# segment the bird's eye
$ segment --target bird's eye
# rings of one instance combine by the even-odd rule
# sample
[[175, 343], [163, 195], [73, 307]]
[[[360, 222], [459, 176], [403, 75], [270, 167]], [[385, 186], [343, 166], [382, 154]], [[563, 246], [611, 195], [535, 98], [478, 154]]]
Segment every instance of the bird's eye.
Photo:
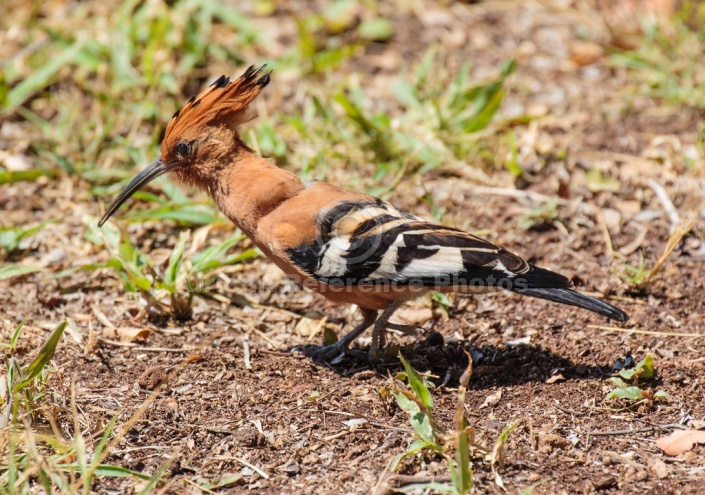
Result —
[[176, 145], [174, 149], [176, 154], [183, 157], [187, 156], [190, 153], [191, 147], [188, 143], [182, 142], [181, 142]]

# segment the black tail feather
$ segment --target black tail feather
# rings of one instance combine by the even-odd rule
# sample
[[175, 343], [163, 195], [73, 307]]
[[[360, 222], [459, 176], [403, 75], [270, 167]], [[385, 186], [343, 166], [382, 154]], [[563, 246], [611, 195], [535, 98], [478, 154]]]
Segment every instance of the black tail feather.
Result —
[[525, 289], [515, 289], [514, 291], [520, 294], [552, 301], [585, 309], [602, 315], [614, 320], [623, 322], [629, 320], [629, 315], [612, 305], [570, 289], [564, 288], [529, 288]]
[[555, 272], [530, 264], [530, 270], [525, 273], [516, 276], [517, 282], [521, 281], [527, 287], [532, 289], [545, 288], [556, 288], [573, 289], [573, 283], [565, 276]]

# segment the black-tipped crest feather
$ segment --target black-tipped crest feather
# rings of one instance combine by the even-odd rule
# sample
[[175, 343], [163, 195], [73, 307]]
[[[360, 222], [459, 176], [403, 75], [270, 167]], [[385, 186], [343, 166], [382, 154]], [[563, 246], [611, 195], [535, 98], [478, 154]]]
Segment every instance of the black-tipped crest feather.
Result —
[[209, 125], [218, 126], [223, 125], [234, 130], [241, 124], [250, 120], [256, 116], [254, 109], [250, 108], [250, 104], [264, 87], [269, 83], [271, 71], [264, 73], [267, 64], [260, 67], [249, 66], [240, 77], [232, 81], [229, 77], [222, 75], [196, 96], [190, 98], [185, 106], [175, 113], [167, 127], [164, 140], [168, 148], [186, 132], [190, 129], [197, 129]]

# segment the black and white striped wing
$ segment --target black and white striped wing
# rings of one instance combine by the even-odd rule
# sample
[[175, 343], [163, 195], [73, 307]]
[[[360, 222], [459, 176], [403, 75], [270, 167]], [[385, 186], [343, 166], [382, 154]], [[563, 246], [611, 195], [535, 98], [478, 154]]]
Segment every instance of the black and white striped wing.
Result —
[[[290, 258], [295, 265], [314, 278], [332, 285], [383, 284], [414, 285], [430, 287], [459, 286], [472, 286], [477, 287], [502, 286], [516, 277], [537, 270], [521, 258], [490, 242], [459, 230], [430, 223], [381, 201], [374, 202], [345, 202], [323, 213], [319, 218], [319, 236], [316, 242], [288, 250]], [[570, 281], [559, 275], [563, 286], [571, 286]], [[555, 287], [555, 278], [549, 286]]]

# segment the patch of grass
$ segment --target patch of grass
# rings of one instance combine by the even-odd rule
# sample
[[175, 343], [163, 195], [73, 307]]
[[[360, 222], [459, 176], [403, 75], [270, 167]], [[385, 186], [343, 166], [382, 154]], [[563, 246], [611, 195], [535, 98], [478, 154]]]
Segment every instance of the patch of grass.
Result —
[[681, 241], [693, 228], [695, 224], [695, 219], [693, 218], [674, 227], [663, 251], [650, 269], [646, 269], [646, 264], [642, 253], [639, 254], [639, 263], [635, 266], [626, 264], [622, 274], [622, 278], [633, 286], [636, 291], [645, 291], [655, 279], [671, 254]]
[[0, 167], [0, 185], [8, 184], [25, 181], [34, 181], [45, 175], [52, 176], [56, 174], [43, 170], [4, 170]]
[[528, 210], [519, 220], [519, 225], [523, 230], [538, 229], [548, 226], [553, 226], [555, 223], [560, 221], [557, 199], [551, 199], [544, 204], [535, 208]]
[[[227, 253], [246, 237], [238, 230], [221, 242], [190, 254], [188, 259], [184, 259], [184, 254], [191, 231], [182, 231], [167, 261], [161, 266], [138, 248], [112, 222], [108, 222], [101, 228], [97, 228], [96, 219], [90, 219], [86, 233], [87, 239], [95, 244], [105, 246], [112, 256], [106, 263], [85, 265], [79, 269], [89, 271], [108, 268], [113, 270], [123, 282], [127, 292], [140, 292], [154, 309], [182, 320], [190, 318], [193, 295], [206, 290], [200, 282], [206, 276], [218, 268], [244, 262], [257, 256], [258, 252], [254, 248], [233, 254]], [[58, 274], [63, 277], [76, 269]]]
[[[395, 395], [398, 406], [410, 414], [410, 421], [418, 439], [410, 445], [408, 449], [395, 460], [394, 469], [406, 458], [420, 453], [429, 452], [442, 455], [447, 459], [452, 484], [434, 482], [408, 485], [396, 490], [405, 493], [422, 490], [459, 495], [469, 493], [473, 486], [471, 458], [471, 449], [477, 450], [474, 441], [474, 428], [469, 425], [464, 415], [464, 403], [467, 384], [471, 376], [472, 360], [468, 355], [469, 365], [460, 380], [455, 418], [455, 431], [447, 432], [437, 423], [432, 414], [433, 400], [429, 387], [431, 383], [409, 365], [400, 353], [400, 358], [405, 371], [397, 377], [407, 379], [410, 390], [397, 385]], [[451, 456], [447, 453], [452, 447], [456, 455]]]
[[668, 394], [663, 391], [654, 391], [650, 389], [645, 389], [640, 386], [640, 382], [649, 381], [654, 375], [654, 362], [651, 355], [647, 355], [643, 360], [638, 363], [632, 368], [619, 370], [618, 376], [611, 377], [607, 381], [617, 386], [606, 395], [606, 400], [617, 400], [628, 405], [630, 407], [637, 407], [643, 404], [651, 405], [654, 401], [668, 399]]
[[623, 279], [632, 286], [639, 287], [641, 283], [645, 278], [649, 271], [646, 268], [645, 261], [642, 251], [639, 254], [639, 260], [636, 265], [626, 264], [623, 269], [623, 273], [621, 275]]
[[[472, 460], [489, 462], [495, 482], [500, 488], [505, 489], [504, 484], [499, 472], [504, 467], [506, 444], [511, 433], [523, 423], [528, 423], [531, 435], [531, 419], [521, 418], [502, 431], [491, 450], [475, 443], [475, 430], [468, 422], [465, 416], [465, 400], [468, 383], [472, 374], [472, 359], [468, 354], [468, 367], [460, 377], [452, 431], [446, 430], [438, 422], [433, 414], [433, 398], [430, 390], [433, 386], [427, 376], [419, 373], [399, 354], [400, 359], [404, 367], [404, 372], [398, 374], [396, 378], [394, 396], [399, 407], [408, 413], [416, 439], [405, 451], [397, 457], [392, 465], [393, 470], [397, 470], [405, 459], [415, 456], [440, 455], [446, 459], [452, 484], [434, 482], [410, 484], [394, 490], [405, 493], [428, 490], [433, 493], [450, 493], [456, 495], [468, 494], [473, 488]], [[525, 493], [530, 493], [536, 486], [547, 481], [546, 479], [525, 489]], [[408, 381], [408, 388], [401, 385], [401, 380]]]
[[[54, 328], [34, 359], [26, 366], [22, 367], [13, 353], [23, 325], [19, 325], [13, 333], [9, 343], [1, 343], [7, 348], [10, 355], [0, 398], [0, 443], [3, 447], [0, 458], [0, 494], [12, 494], [35, 493], [38, 489], [48, 493], [76, 493], [75, 480], [81, 479], [82, 493], [89, 493], [96, 477], [128, 477], [153, 481], [153, 477], [121, 467], [98, 462], [113, 432], [118, 416], [113, 417], [96, 443], [90, 443], [81, 430], [73, 396], [74, 429], [71, 440], [66, 440], [55, 420], [47, 396], [48, 380], [53, 371], [50, 362], [67, 327], [75, 325], [68, 318]], [[36, 423], [41, 420], [48, 421], [53, 433], [45, 433], [46, 426]], [[154, 475], [160, 478], [165, 471], [161, 470]]]
[[[164, 198], [147, 191], [138, 191], [133, 196], [134, 200], [140, 200], [154, 204], [157, 206], [144, 209], [137, 209], [133, 206], [123, 209], [119, 216], [120, 221], [126, 221], [130, 223], [155, 222], [171, 221], [182, 227], [212, 224], [221, 220], [213, 206], [191, 200], [184, 191], [167, 178], [162, 177], [156, 180], [164, 193]], [[108, 187], [97, 187], [93, 189], [94, 194], [115, 196], [127, 183], [133, 177], [126, 178]]]
[[[321, 13], [312, 13], [297, 19], [298, 41], [296, 49], [291, 51], [285, 58], [287, 65], [292, 65], [300, 67], [303, 73], [309, 75], [318, 74], [335, 69], [346, 60], [352, 57], [361, 46], [358, 42], [345, 42], [342, 37], [328, 36], [329, 32], [339, 32], [350, 26], [344, 25], [333, 26], [331, 23], [342, 20], [346, 24], [355, 19], [343, 19], [344, 12], [325, 12]], [[336, 2], [341, 6], [346, 3], [350, 6], [350, 2]], [[329, 7], [334, 8], [335, 3]]]
[[409, 365], [402, 355], [399, 356], [406, 372], [396, 377], [408, 380], [410, 390], [397, 385], [394, 396], [400, 408], [410, 414], [411, 425], [418, 439], [410, 445], [408, 449], [397, 458], [393, 466], [395, 470], [405, 458], [426, 451], [442, 453], [448, 450], [444, 444], [446, 440], [446, 433], [436, 421], [432, 413], [433, 401], [429, 388], [432, 384]]
[[452, 296], [446, 293], [435, 291], [431, 291], [429, 295], [433, 304], [437, 306], [442, 311], [444, 315], [448, 316], [448, 309], [453, 307], [453, 300]]
[[24, 226], [17, 226], [0, 228], [0, 260], [6, 259], [10, 254], [20, 246], [21, 242], [32, 236], [43, 229], [50, 221], [45, 221], [33, 226], [26, 227]]
[[671, 104], [680, 105], [701, 109], [705, 106], [705, 31], [689, 29], [682, 20], [674, 19], [669, 32], [665, 32], [658, 22], [649, 25], [637, 48], [633, 50], [615, 52], [609, 58], [609, 64], [615, 67], [624, 68], [633, 72], [638, 80], [642, 81], [642, 86], [634, 88], [635, 94], [647, 94]]
[[[86, 2], [66, 16], [47, 15], [39, 2], [33, 8], [18, 9], [12, 22], [23, 27], [27, 48], [3, 63], [0, 69], [0, 116], [16, 119], [33, 139], [17, 149], [35, 163], [38, 170], [18, 171], [0, 169], [0, 183], [37, 179], [41, 176], [65, 173], [80, 177], [95, 187], [130, 177], [120, 166], [148, 163], [155, 154], [160, 135], [170, 116], [184, 101], [183, 91], [194, 93], [209, 75], [201, 69], [214, 64], [234, 68], [243, 65], [242, 51], [254, 49], [261, 41], [261, 33], [250, 20], [234, 7], [214, 4], [205, 0], [178, 0], [174, 2], [146, 2], [127, 0], [113, 10], [98, 2]], [[216, 218], [211, 209], [182, 202], [178, 205], [164, 205], [146, 212], [133, 212], [129, 218], [133, 222], [160, 217], [191, 224], [212, 223]], [[94, 188], [94, 194], [101, 194], [100, 188]]]
[[[439, 56], [437, 48], [431, 47], [412, 73], [401, 76], [389, 87], [396, 111], [391, 112], [377, 103], [357, 79], [346, 80], [335, 89], [322, 90], [311, 86], [311, 98], [299, 113], [275, 116], [274, 120], [284, 122], [276, 128], [277, 135], [284, 136], [289, 153], [282, 160], [302, 167], [301, 175], [304, 180], [327, 178], [329, 169], [348, 169], [352, 163], [358, 169], [372, 168], [375, 183], [389, 176], [386, 186], [369, 188], [372, 194], [382, 195], [388, 193], [403, 175], [420, 174], [451, 164], [477, 166], [476, 151], [506, 93], [505, 79], [516, 69], [513, 61], [507, 62], [496, 79], [479, 84], [471, 78], [471, 66], [467, 63], [456, 73], [450, 73]], [[270, 133], [265, 125], [260, 144], [261, 149], [274, 149]]]
[[0, 347], [6, 348], [11, 355], [15, 353], [17, 342], [24, 326], [24, 318], [13, 332], [8, 343], [0, 342]]

